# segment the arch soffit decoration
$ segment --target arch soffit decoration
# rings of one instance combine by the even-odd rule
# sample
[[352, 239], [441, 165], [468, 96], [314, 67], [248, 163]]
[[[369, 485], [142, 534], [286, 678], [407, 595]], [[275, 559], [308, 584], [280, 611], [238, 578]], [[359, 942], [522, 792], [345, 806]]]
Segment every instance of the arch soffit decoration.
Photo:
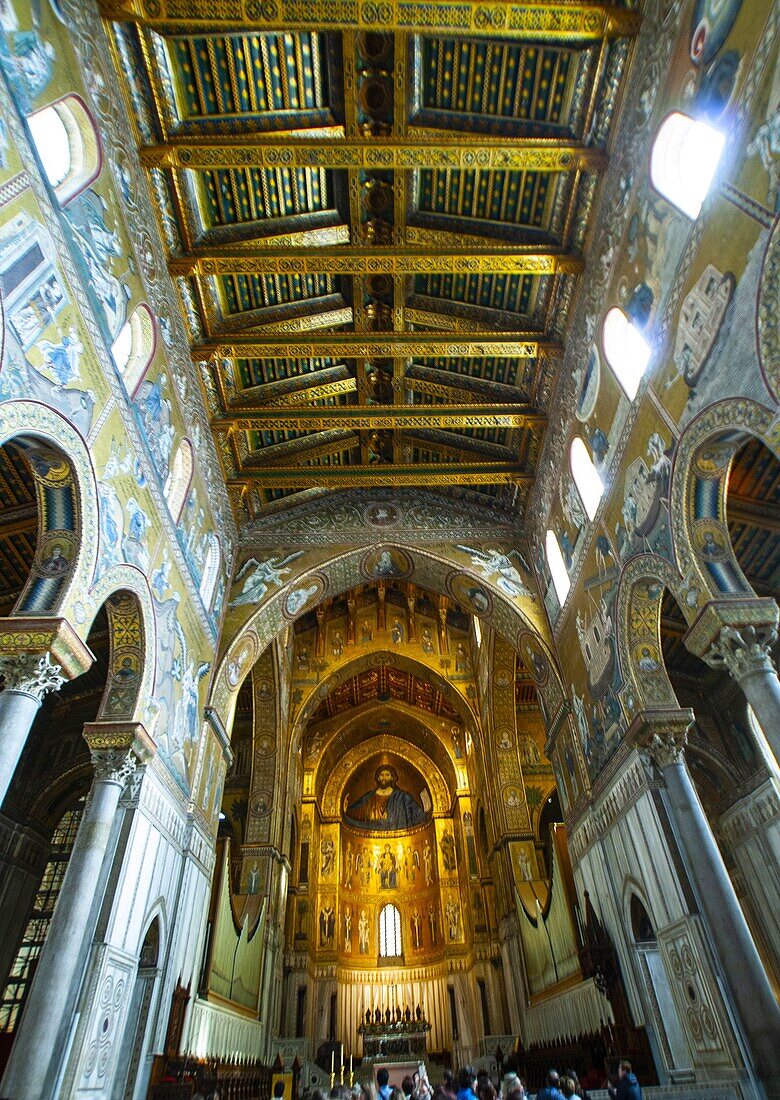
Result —
[[[780, 459], [780, 421], [769, 408], [746, 398], [723, 400], [707, 408], [691, 421], [681, 437], [674, 457], [670, 484], [671, 532], [674, 556], [680, 577], [685, 577], [690, 598], [696, 593], [699, 607], [709, 599], [740, 598], [755, 598], [756, 594], [745, 577], [733, 553], [726, 520], [729, 474], [735, 453], [751, 436], [758, 439]], [[698, 606], [679, 600], [689, 622]]]
[[459, 714], [464, 727], [474, 729], [478, 722], [477, 714], [467, 697], [436, 668], [432, 660], [426, 660], [424, 653], [417, 658], [378, 646], [367, 653], [343, 655], [324, 680], [316, 684], [301, 686], [304, 693], [294, 722], [294, 733], [302, 734], [313, 710], [337, 688], [369, 668], [385, 666], [415, 675], [423, 675], [433, 683], [445, 699]]
[[[44, 511], [40, 504], [41, 483], [37, 481], [39, 500], [39, 531], [35, 562], [29, 579], [11, 616], [49, 615], [54, 612], [69, 619], [80, 638], [85, 641], [89, 628], [74, 615], [74, 605], [88, 590], [94, 574], [98, 550], [98, 500], [95, 473], [86, 443], [70, 422], [50, 407], [36, 401], [18, 400], [0, 404], [0, 444], [27, 441], [39, 442], [61, 456], [69, 467], [75, 506], [74, 529], [64, 530], [53, 526], [47, 527]], [[57, 542], [66, 544], [72, 552], [71, 564], [53, 601], [44, 607], [30, 606], [28, 596], [35, 576], [47, 577], [47, 570], [41, 564]]]
[[407, 761], [424, 775], [429, 787], [435, 815], [445, 815], [450, 812], [452, 797], [445, 778], [433, 760], [422, 750], [410, 751], [413, 747], [404, 738], [384, 734], [373, 737], [354, 746], [327, 770], [327, 778], [320, 797], [320, 805], [324, 819], [338, 819], [340, 815], [340, 806], [343, 790], [349, 777], [359, 764], [374, 753], [391, 753]]
[[618, 657], [627, 686], [623, 689], [623, 702], [629, 722], [640, 711], [658, 709], [679, 709], [679, 704], [664, 664], [660, 635], [661, 611], [664, 589], [668, 588], [688, 619], [695, 617], [696, 605], [691, 609], [686, 603], [680, 578], [667, 560], [657, 555], [642, 555], [630, 560], [621, 573], [616, 601]]
[[[365, 703], [357, 710], [342, 714], [331, 720], [320, 744], [304, 763], [306, 773], [314, 776], [312, 791], [319, 797], [330, 773], [346, 753], [359, 746], [364, 756], [369, 753], [365, 746], [371, 741], [393, 738], [411, 747], [432, 762], [443, 776], [446, 784], [450, 790], [463, 789], [464, 769], [457, 767], [450, 748], [444, 743], [434, 724], [434, 718], [394, 699], [388, 703]], [[381, 709], [383, 713], [393, 712], [407, 723], [417, 727], [415, 733], [416, 743], [395, 734], [371, 733], [370, 737], [350, 738], [350, 730], [353, 725], [371, 719], [372, 715]]]
[[[481, 621], [517, 645], [520, 637], [530, 635], [544, 652], [552, 672], [549, 678], [561, 699], [565, 696], [553, 653], [551, 635], [543, 607], [538, 598], [533, 603], [525, 597], [510, 598], [493, 582], [466, 565], [471, 559], [464, 554], [456, 556], [447, 549], [434, 554], [429, 549], [384, 542], [372, 548], [353, 548], [324, 559], [319, 548], [307, 552], [289, 566], [291, 575], [281, 587], [266, 593], [242, 621], [228, 612], [221, 637], [226, 640], [214, 678], [210, 703], [226, 726], [230, 726], [239, 688], [259, 655], [282, 629], [301, 614], [313, 610], [324, 597], [338, 595], [373, 578], [361, 571], [361, 564], [367, 556], [385, 548], [398, 550], [409, 558], [411, 568], [407, 578], [423, 588], [453, 596], [447, 582], [460, 575], [476, 582], [489, 596], [487, 612], [478, 616]], [[317, 595], [295, 616], [284, 617], [283, 608], [288, 596], [301, 582], [316, 583]], [[269, 559], [274, 557], [273, 552], [267, 552]], [[233, 622], [236, 630], [231, 637]]]
[[117, 564], [109, 569], [89, 591], [90, 613], [86, 626], [87, 632], [99, 609], [106, 603], [110, 635], [109, 674], [97, 721], [119, 719], [144, 723], [147, 704], [152, 696], [156, 670], [157, 630], [151, 591], [146, 577], [138, 567], [127, 564]]

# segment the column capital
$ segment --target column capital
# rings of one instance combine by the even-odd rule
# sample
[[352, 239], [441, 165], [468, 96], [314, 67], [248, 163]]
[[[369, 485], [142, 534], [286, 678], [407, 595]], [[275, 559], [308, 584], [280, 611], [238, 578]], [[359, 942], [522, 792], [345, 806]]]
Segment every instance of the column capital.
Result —
[[670, 765], [682, 762], [688, 731], [694, 720], [694, 712], [688, 708], [675, 708], [659, 710], [645, 710], [636, 715], [627, 732], [626, 738], [634, 744], [639, 751], [661, 770]]
[[139, 765], [145, 765], [157, 751], [154, 743], [141, 723], [114, 721], [103, 721], [85, 724], [83, 733], [91, 754], [96, 780], [116, 783], [123, 787]]
[[94, 662], [94, 656], [67, 619], [59, 617], [44, 618], [11, 616], [0, 618], [0, 656], [17, 656], [23, 654], [38, 657], [48, 654], [52, 663], [60, 666], [64, 681], [74, 679], [88, 670]]
[[[685, 636], [684, 643], [688, 649], [713, 667], [725, 667], [739, 680], [739, 674], [733, 672], [724, 655], [718, 651], [724, 640], [728, 649], [732, 648], [729, 636], [739, 646], [737, 639], [742, 634], [747, 644], [772, 644], [778, 628], [778, 606], [773, 598], [749, 598], [711, 601], [704, 606]], [[728, 630], [731, 634], [723, 635]]]
[[49, 692], [58, 691], [67, 680], [59, 664], [52, 662], [48, 651], [41, 654], [22, 652], [12, 655], [0, 655], [0, 676], [4, 678], [5, 690], [32, 696], [40, 704]]
[[768, 624], [762, 627], [745, 626], [740, 629], [724, 625], [718, 637], [703, 656], [704, 661], [714, 668], [725, 668], [739, 684], [748, 677], [757, 673], [775, 672], [775, 668], [771, 655], [771, 649], [777, 638], [777, 630]]

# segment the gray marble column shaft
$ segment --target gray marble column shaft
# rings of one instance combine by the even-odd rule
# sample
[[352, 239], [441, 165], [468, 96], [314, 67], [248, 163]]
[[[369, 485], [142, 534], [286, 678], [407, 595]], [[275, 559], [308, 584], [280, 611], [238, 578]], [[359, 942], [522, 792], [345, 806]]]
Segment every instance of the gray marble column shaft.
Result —
[[0, 1089], [0, 1095], [20, 1100], [42, 1100], [51, 1096], [61, 1064], [69, 1023], [72, 1019], [84, 944], [91, 940], [97, 891], [119, 801], [126, 780], [135, 766], [135, 757], [125, 753], [121, 758], [99, 766], [84, 812], [48, 933]]
[[0, 694], [0, 805], [4, 800], [13, 778], [17, 765], [33, 723], [45, 695], [50, 691], [59, 690], [66, 678], [62, 676], [60, 666], [51, 662], [48, 654], [36, 655], [22, 653], [14, 656], [0, 656], [0, 673], [4, 677], [5, 688]]
[[752, 709], [779, 766], [780, 762], [780, 681], [771, 658], [771, 648], [777, 637], [775, 629], [759, 629], [749, 626], [738, 628], [726, 625], [703, 658], [712, 666], [726, 669], [739, 685]]
[[659, 762], [667, 786], [669, 803], [676, 820], [678, 838], [685, 854], [689, 873], [694, 883], [701, 908], [708, 925], [720, 966], [726, 979], [757, 1074], [765, 1085], [780, 1080], [780, 1011], [716, 843], [682, 757], [678, 755], [675, 759]]

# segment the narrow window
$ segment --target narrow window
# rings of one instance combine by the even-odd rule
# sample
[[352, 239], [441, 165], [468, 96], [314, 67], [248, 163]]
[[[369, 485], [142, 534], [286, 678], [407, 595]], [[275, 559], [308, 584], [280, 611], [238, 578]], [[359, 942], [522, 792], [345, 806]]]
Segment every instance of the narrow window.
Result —
[[191, 443], [186, 438], [181, 440], [175, 455], [168, 478], [164, 487], [164, 495], [167, 501], [170, 514], [175, 522], [179, 521], [193, 477], [194, 465], [193, 453]]
[[649, 362], [651, 349], [639, 330], [620, 308], [614, 307], [605, 316], [602, 333], [602, 344], [605, 357], [613, 373], [630, 401], [634, 399]]
[[552, 530], [547, 530], [545, 546], [547, 559], [556, 593], [561, 606], [565, 603], [570, 587], [570, 581], [561, 550], [556, 536]]
[[594, 520], [604, 490], [604, 486], [583, 440], [578, 436], [573, 440], [570, 450], [570, 466], [573, 478], [589, 519]]
[[71, 94], [31, 114], [27, 120], [32, 139], [46, 176], [61, 205], [65, 205], [89, 186], [98, 177], [102, 163], [102, 152], [99, 135], [94, 121], [84, 101], [76, 95]]
[[219, 574], [221, 562], [221, 552], [218, 537], [212, 533], [210, 537], [208, 550], [200, 585], [200, 594], [205, 606], [210, 608]]
[[402, 955], [401, 943], [401, 928], [400, 913], [396, 906], [387, 903], [380, 912], [379, 930], [380, 934], [380, 956], [387, 958], [396, 958]]
[[650, 173], [652, 184], [660, 194], [690, 218], [695, 220], [709, 191], [724, 148], [725, 135], [708, 124], [679, 112], [672, 112], [661, 124], [653, 144], [650, 163]]
[[154, 356], [157, 342], [155, 321], [150, 309], [143, 303], [137, 306], [118, 334], [112, 346], [112, 353], [117, 369], [122, 377], [127, 392], [131, 399], [135, 396], [146, 374]]

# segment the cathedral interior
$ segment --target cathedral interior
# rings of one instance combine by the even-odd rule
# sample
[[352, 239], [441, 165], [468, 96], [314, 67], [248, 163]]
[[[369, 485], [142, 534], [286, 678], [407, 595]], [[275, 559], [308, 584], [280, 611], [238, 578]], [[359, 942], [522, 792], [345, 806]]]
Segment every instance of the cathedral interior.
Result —
[[0, 0], [0, 1096], [5, 1100], [265, 1099], [280, 1078], [287, 1098], [425, 1065], [430, 1080], [467, 1063], [497, 1079], [509, 1057], [535, 1092], [550, 1066], [573, 1066], [596, 1099], [628, 1058], [649, 1100], [771, 1100], [780, 1096], [780, 649], [780, 6], [773, 0], [211, 0]]

